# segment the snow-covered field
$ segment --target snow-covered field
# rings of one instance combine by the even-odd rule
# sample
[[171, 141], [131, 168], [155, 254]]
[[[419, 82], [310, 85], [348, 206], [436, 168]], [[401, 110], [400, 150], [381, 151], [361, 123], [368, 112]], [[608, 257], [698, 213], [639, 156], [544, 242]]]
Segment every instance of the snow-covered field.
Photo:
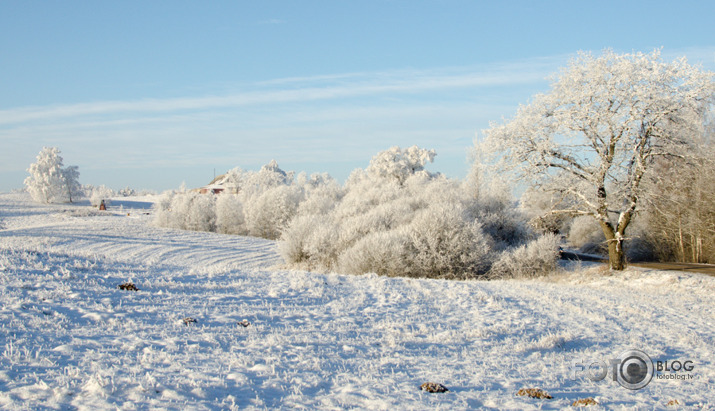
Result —
[[[674, 399], [688, 407], [715, 409], [715, 278], [704, 275], [636, 269], [612, 275], [595, 266], [570, 269], [547, 279], [461, 282], [312, 273], [283, 269], [274, 242], [254, 238], [162, 229], [151, 226], [150, 199], [134, 198], [114, 202], [110, 212], [102, 213], [86, 205], [37, 205], [24, 194], [0, 194], [0, 408], [197, 409], [267, 408], [376, 409], [524, 409], [569, 407], [575, 400], [591, 397], [607, 408], [663, 408]], [[581, 373], [574, 379], [573, 364], [607, 360], [631, 348], [644, 350], [655, 362], [692, 361], [692, 371], [655, 373], [692, 379], [667, 380], [656, 377], [643, 389], [630, 391], [608, 377], [595, 383]], [[515, 396], [519, 388], [542, 388], [555, 398], [549, 400]], [[445, 384], [449, 393], [427, 394], [418, 387], [428, 381]], [[137, 284], [138, 292], [117, 289], [124, 282]], [[186, 316], [197, 322], [184, 324]]]

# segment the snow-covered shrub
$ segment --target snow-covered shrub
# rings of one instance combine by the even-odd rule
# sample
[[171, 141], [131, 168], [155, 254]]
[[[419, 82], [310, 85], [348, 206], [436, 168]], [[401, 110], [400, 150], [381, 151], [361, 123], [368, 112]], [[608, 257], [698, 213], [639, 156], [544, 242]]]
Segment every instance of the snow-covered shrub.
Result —
[[267, 190], [249, 201], [244, 203], [244, 207], [246, 218], [248, 231], [250, 235], [270, 239], [275, 239], [279, 237], [281, 231], [295, 215], [302, 196], [302, 192], [299, 188], [292, 186], [278, 186]]
[[338, 271], [351, 274], [375, 273], [390, 276], [407, 276], [409, 272], [409, 267], [406, 263], [407, 252], [406, 247], [407, 236], [403, 228], [389, 231], [381, 231], [370, 233], [360, 239], [347, 249], [339, 254], [336, 266]]
[[299, 184], [295, 183], [292, 172], [286, 172], [280, 169], [274, 160], [256, 172], [246, 171], [236, 168], [214, 180], [229, 185], [221, 194], [201, 193], [184, 189], [174, 193], [165, 193], [162, 199], [156, 204], [155, 224], [166, 227], [205, 231], [216, 231], [220, 233], [250, 235], [272, 239], [278, 238], [281, 232], [297, 214], [301, 204], [307, 203], [301, 210], [306, 213], [320, 213], [332, 207], [331, 200], [340, 197], [340, 187], [327, 175], [314, 175], [309, 178], [304, 176]]
[[533, 237], [535, 227], [527, 223], [531, 215], [522, 207], [517, 207], [512, 197], [510, 185], [499, 176], [493, 174], [483, 165], [475, 161], [468, 176], [462, 183], [460, 194], [468, 199], [467, 208], [472, 217], [481, 223], [483, 231], [489, 235], [494, 241], [493, 247], [498, 251], [521, 245]]
[[[320, 212], [311, 207], [312, 213], [301, 215], [292, 221], [281, 235], [281, 254], [288, 263], [296, 266], [358, 274], [372, 272], [383, 275], [398, 276], [457, 278], [473, 278], [486, 273], [500, 250], [525, 243], [530, 235], [523, 220], [518, 214], [510, 209], [511, 202], [505, 199], [488, 197], [475, 198], [461, 182], [426, 172], [421, 168], [434, 152], [415, 148], [410, 152], [424, 154], [422, 163], [408, 167], [403, 150], [393, 148], [375, 156], [367, 170], [355, 170], [346, 183], [342, 196], [338, 196], [333, 207], [324, 207]], [[398, 165], [389, 165], [387, 159], [393, 159]]]
[[218, 233], [245, 235], [247, 231], [245, 224], [243, 205], [238, 195], [223, 193], [216, 198], [216, 228]]
[[280, 168], [275, 160], [273, 160], [265, 165], [257, 172], [245, 172], [240, 176], [241, 180], [240, 193], [243, 197], [244, 201], [255, 197], [272, 188], [294, 184], [293, 183], [294, 172], [286, 172]]
[[188, 200], [188, 204], [184, 202], [188, 207], [185, 220], [185, 225], [184, 229], [195, 231], [215, 231], [216, 229], [215, 196], [209, 195], [204, 195], [192, 192], [185, 195]]
[[350, 176], [346, 184], [346, 190], [345, 194], [339, 203], [335, 208], [335, 215], [339, 219], [360, 215], [368, 212], [377, 206], [388, 203], [397, 199], [404, 195], [404, 188], [400, 186], [397, 182], [390, 180], [375, 180], [371, 178], [362, 170], [355, 170]]
[[344, 194], [344, 191], [337, 181], [326, 173], [320, 174], [313, 174], [308, 178], [305, 173], [300, 173], [296, 179], [297, 186], [302, 188], [304, 192], [304, 200], [300, 203], [297, 215], [317, 215], [326, 214], [335, 207]]
[[496, 201], [475, 201], [469, 208], [471, 215], [481, 223], [483, 231], [489, 235], [494, 241], [493, 247], [498, 251], [522, 245], [527, 241], [533, 238], [533, 234], [530, 230], [526, 222], [526, 218], [515, 208], [511, 207], [507, 204]]
[[307, 245], [308, 239], [316, 224], [319, 224], [321, 217], [314, 215], [302, 215], [297, 217], [283, 230], [282, 235], [283, 241], [279, 241], [279, 251], [286, 261], [296, 264], [308, 263], [311, 258]]
[[[337, 230], [340, 236], [339, 240], [341, 249], [346, 249], [360, 239], [374, 232], [385, 232], [402, 226], [408, 223], [414, 217], [414, 209], [406, 202], [401, 199], [397, 199], [389, 202], [377, 205], [361, 214], [356, 214], [345, 216], [339, 216], [339, 211], [337, 217], [332, 219], [338, 223]], [[346, 211], [341, 207], [340, 211]]]
[[196, 192], [185, 191], [175, 193], [169, 192], [165, 193], [159, 201], [154, 205], [155, 215], [154, 223], [160, 226], [185, 230], [204, 231], [216, 231], [215, 197], [211, 195], [200, 194]]
[[339, 255], [345, 248], [344, 243], [340, 241], [341, 235], [335, 228], [339, 226], [332, 219], [332, 215], [321, 216], [313, 215], [302, 215], [293, 219], [283, 232], [279, 244], [279, 251], [284, 258], [286, 262], [296, 267], [323, 271], [332, 270], [337, 270], [336, 266]]
[[407, 227], [409, 258], [412, 266], [409, 275], [419, 277], [472, 277], [485, 271], [490, 266], [490, 254], [494, 242], [492, 238], [485, 234], [479, 221], [473, 220], [459, 203], [437, 203], [415, 213], [415, 217]]
[[556, 267], [557, 262], [559, 258], [559, 240], [557, 236], [553, 234], [546, 234], [524, 245], [503, 251], [490, 269], [488, 276], [491, 278], [520, 278], [541, 276], [553, 271]]
[[187, 223], [191, 209], [191, 203], [196, 194], [185, 191], [181, 191], [172, 196], [168, 211], [170, 212], [169, 225], [170, 228], [187, 229]]
[[154, 224], [160, 227], [172, 227], [174, 226], [173, 222], [174, 216], [171, 209], [171, 204], [173, 199], [174, 193], [170, 191], [165, 191], [154, 204], [153, 208], [154, 212]]
[[[411, 203], [406, 201], [394, 200], [362, 215], [349, 218], [338, 229], [339, 239], [329, 243], [338, 245], [337, 262], [331, 265], [340, 272], [353, 273], [375, 272], [382, 275], [442, 278], [473, 278], [486, 272], [491, 264], [494, 240], [483, 231], [480, 223], [472, 217], [461, 202], [436, 202], [431, 204], [412, 199]], [[337, 230], [325, 230], [326, 234]], [[445, 180], [445, 195], [448, 185]], [[410, 206], [422, 206], [414, 209]]]
[[102, 200], [104, 200], [107, 207], [110, 203], [110, 198], [115, 195], [114, 191], [110, 188], [103, 185], [98, 186], [92, 187], [90, 195], [90, 201], [91, 205], [97, 207], [101, 204]]
[[309, 231], [303, 248], [308, 256], [308, 263], [311, 268], [321, 268], [330, 267], [336, 262], [341, 250], [340, 233], [335, 230], [336, 226], [330, 215], [326, 216], [319, 216], [312, 226], [312, 230]]

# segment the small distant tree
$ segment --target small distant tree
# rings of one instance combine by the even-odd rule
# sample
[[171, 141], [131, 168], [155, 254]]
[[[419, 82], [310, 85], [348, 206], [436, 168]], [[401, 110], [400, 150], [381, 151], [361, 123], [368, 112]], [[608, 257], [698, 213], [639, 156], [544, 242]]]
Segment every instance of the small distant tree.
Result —
[[118, 194], [125, 197], [133, 196], [137, 195], [137, 194], [136, 190], [133, 189], [128, 186], [124, 188], [119, 190]]
[[79, 175], [78, 166], [69, 166], [63, 169], [65, 188], [67, 195], [68, 200], [70, 203], [82, 196], [82, 187], [79, 181]]
[[608, 243], [610, 265], [612, 270], [622, 270], [625, 264], [623, 244], [626, 230], [641, 202], [643, 178], [658, 158], [682, 159], [692, 143], [692, 137], [701, 134], [704, 114], [713, 100], [714, 87], [713, 74], [689, 65], [684, 58], [668, 63], [662, 62], [658, 51], [648, 54], [637, 53], [620, 55], [607, 50], [600, 58], [582, 53], [555, 79], [549, 93], [535, 96], [530, 104], [520, 107], [513, 119], [501, 125], [493, 125], [485, 131], [486, 139], [478, 145], [501, 155], [501, 166], [538, 189], [552, 193], [571, 206], [554, 212], [592, 216], [600, 225]]
[[60, 154], [60, 150], [55, 147], [44, 147], [37, 156], [37, 162], [30, 165], [28, 171], [30, 175], [24, 181], [25, 186], [35, 201], [46, 203], [61, 202], [71, 202], [81, 195], [81, 186], [78, 181], [79, 177], [78, 166], [70, 166], [63, 169], [63, 160]]

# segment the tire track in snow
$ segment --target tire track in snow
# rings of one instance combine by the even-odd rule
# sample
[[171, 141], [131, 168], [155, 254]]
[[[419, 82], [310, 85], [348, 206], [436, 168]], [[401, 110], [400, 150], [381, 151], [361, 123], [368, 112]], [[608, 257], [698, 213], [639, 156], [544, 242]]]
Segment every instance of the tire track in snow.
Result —
[[[593, 292], [584, 292], [584, 284], [554, 283], [515, 281], [507, 288], [509, 293], [517, 296], [527, 309], [547, 319], [546, 323], [553, 325], [553, 330], [564, 335], [566, 347], [583, 351], [593, 346], [617, 344], [624, 347], [648, 349], [654, 354], [669, 355], [688, 352], [694, 341], [704, 341], [706, 346], [714, 346], [713, 323], [713, 310], [705, 294], [688, 292], [687, 286], [671, 284], [640, 284], [637, 279], [614, 279], [624, 283], [620, 286], [601, 287], [597, 278], [594, 283], [587, 286]], [[691, 308], [686, 312], [682, 312], [683, 300], [689, 301], [685, 305]], [[701, 358], [712, 358], [712, 350]], [[574, 315], [580, 320], [574, 322]], [[659, 305], [653, 301], [663, 301]]]
[[63, 252], [101, 255], [119, 261], [128, 261], [150, 265], [167, 265], [216, 270], [231, 269], [255, 269], [266, 268], [280, 263], [275, 242], [256, 238], [200, 232], [191, 232], [152, 227], [149, 219], [134, 219], [114, 217], [99, 217], [75, 218], [51, 224], [44, 224], [0, 232], [0, 238], [4, 238], [4, 242], [21, 241], [26, 238], [48, 239], [53, 248]]

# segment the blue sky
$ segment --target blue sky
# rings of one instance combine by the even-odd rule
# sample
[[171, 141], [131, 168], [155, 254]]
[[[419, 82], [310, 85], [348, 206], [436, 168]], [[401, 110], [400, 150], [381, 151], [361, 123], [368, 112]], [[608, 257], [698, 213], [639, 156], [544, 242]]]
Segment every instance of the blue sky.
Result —
[[84, 1], [19, 1], [0, 0], [0, 192], [21, 187], [28, 167], [43, 146], [59, 146], [66, 165], [79, 165], [82, 183], [161, 190], [178, 187], [183, 181], [190, 187], [206, 184], [216, 173], [238, 166], [253, 170], [275, 158], [284, 170], [324, 172], [344, 181], [352, 169], [366, 166], [373, 154], [395, 145], [435, 148], [438, 154], [431, 170], [462, 178], [468, 169], [467, 152], [476, 134], [494, 122], [512, 116], [519, 103], [526, 103], [534, 93], [548, 91], [548, 78], [580, 50], [650, 51], [661, 47], [665, 59], [685, 55], [693, 63], [715, 71], [715, 3], [708, 1], [340, 1]]

